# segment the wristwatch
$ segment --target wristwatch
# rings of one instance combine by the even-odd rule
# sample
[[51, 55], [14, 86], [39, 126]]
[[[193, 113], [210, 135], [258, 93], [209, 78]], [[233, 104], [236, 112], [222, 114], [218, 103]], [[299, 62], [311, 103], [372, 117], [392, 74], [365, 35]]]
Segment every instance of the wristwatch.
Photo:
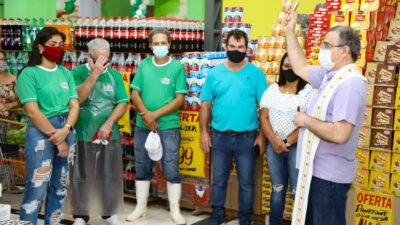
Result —
[[286, 137], [283, 141], [286, 145], [288, 147], [292, 146], [291, 145], [288, 141]]
[[73, 132], [73, 127], [69, 124], [65, 124], [65, 128], [66, 126], [68, 128], [70, 132]]

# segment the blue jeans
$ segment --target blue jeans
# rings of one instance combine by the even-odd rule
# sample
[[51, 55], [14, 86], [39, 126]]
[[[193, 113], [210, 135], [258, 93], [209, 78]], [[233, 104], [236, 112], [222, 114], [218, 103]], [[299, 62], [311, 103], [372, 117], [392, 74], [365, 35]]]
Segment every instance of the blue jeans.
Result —
[[211, 149], [213, 179], [212, 184], [212, 200], [211, 198], [212, 214], [211, 219], [213, 224], [220, 224], [224, 222], [225, 212], [224, 204], [225, 205], [227, 190], [227, 183], [230, 176], [230, 171], [233, 159], [235, 159], [236, 163], [239, 186], [239, 219], [240, 225], [244, 225], [251, 224], [251, 219], [253, 212], [254, 184], [255, 158], [255, 154], [253, 150], [253, 146], [256, 136], [256, 132], [254, 131], [248, 132], [243, 134], [233, 135], [216, 131], [214, 129], [212, 136], [212, 151]]
[[305, 224], [310, 225], [346, 225], [345, 212], [346, 214], [346, 206], [347, 194], [350, 188], [351, 184], [344, 184], [336, 183], [318, 178], [316, 177], [312, 177], [310, 192]]
[[[29, 124], [26, 131], [25, 153], [26, 169], [27, 173], [26, 177], [24, 198], [22, 203], [20, 216], [21, 220], [29, 221], [36, 225], [38, 216], [44, 196], [46, 193], [45, 214], [45, 224], [60, 224], [63, 217], [62, 204], [67, 194], [67, 188], [69, 181], [69, 167], [74, 154], [75, 142], [75, 134], [72, 133], [67, 136], [66, 141], [69, 148], [69, 157], [61, 157], [57, 156], [58, 150], [56, 146], [51, 142], [47, 141], [48, 135], [43, 133], [31, 124]], [[50, 122], [56, 129], [64, 127], [67, 118], [67, 114], [56, 116], [49, 119]]]
[[[181, 183], [181, 176], [179, 172], [179, 155], [180, 133], [180, 128], [170, 129], [157, 131], [160, 137], [162, 145], [163, 151], [161, 162], [161, 166], [164, 174], [168, 182], [173, 183]], [[153, 167], [153, 161], [149, 158], [148, 153], [144, 146], [148, 135], [150, 132], [150, 130], [144, 128], [136, 127], [134, 135], [135, 139], [134, 144], [135, 161], [136, 171], [136, 178], [134, 179], [141, 181], [146, 180], [150, 180], [154, 176]]]
[[297, 183], [298, 171], [295, 167], [296, 161], [296, 155], [297, 145], [295, 144], [289, 147], [289, 151], [281, 154], [277, 154], [273, 149], [272, 145], [270, 143], [267, 148], [268, 163], [269, 171], [271, 178], [272, 188], [270, 210], [271, 208], [269, 219], [270, 225], [279, 225], [281, 224], [285, 206], [286, 193], [288, 186], [288, 181], [290, 178], [290, 186], [294, 197], [295, 192]]

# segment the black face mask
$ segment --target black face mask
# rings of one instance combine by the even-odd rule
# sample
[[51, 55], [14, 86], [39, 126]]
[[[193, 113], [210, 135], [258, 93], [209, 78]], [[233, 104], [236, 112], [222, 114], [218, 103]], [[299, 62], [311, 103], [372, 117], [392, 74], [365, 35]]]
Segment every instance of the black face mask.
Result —
[[287, 69], [289, 70], [282, 70], [281, 76], [282, 74], [283, 78], [289, 82], [293, 82], [297, 80], [299, 77], [294, 73], [292, 69]]
[[233, 50], [235, 51], [227, 51], [227, 56], [230, 61], [234, 63], [240, 63], [245, 58], [246, 54], [246, 52], [241, 52], [237, 50]]

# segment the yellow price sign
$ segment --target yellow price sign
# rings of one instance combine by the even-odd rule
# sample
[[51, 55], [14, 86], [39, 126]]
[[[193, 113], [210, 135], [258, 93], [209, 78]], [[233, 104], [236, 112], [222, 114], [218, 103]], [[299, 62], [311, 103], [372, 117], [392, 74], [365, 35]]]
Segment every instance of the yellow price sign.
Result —
[[[118, 122], [118, 124], [120, 128], [120, 132], [125, 133], [129, 133], [129, 135], [132, 131], [131, 125], [130, 122], [130, 112], [129, 101], [128, 104], [127, 110], [123, 116]], [[128, 97], [129, 100], [130, 98], [130, 73], [128, 72], [124, 72], [122, 73], [121, 73], [125, 89], [127, 93]]]

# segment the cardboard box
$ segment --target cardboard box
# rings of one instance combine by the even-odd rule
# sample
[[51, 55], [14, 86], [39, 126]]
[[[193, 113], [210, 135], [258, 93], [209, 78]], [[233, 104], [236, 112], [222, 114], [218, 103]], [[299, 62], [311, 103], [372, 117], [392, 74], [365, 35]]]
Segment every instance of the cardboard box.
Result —
[[375, 78], [376, 76], [378, 63], [367, 63], [365, 74], [366, 79], [368, 80], [368, 84], [374, 84], [375, 82]]
[[393, 128], [396, 130], [400, 130], [400, 110], [396, 109], [395, 111], [395, 115], [393, 121], [394, 119], [394, 124]]
[[371, 142], [370, 147], [373, 148], [388, 150], [390, 150], [392, 149], [393, 131], [389, 130], [376, 129], [372, 129], [371, 132]]
[[385, 172], [375, 171], [372, 170], [370, 173], [369, 188], [369, 190], [375, 191], [383, 193], [389, 193], [390, 179], [390, 174]]
[[341, 11], [345, 11], [349, 12], [350, 11], [354, 11], [358, 10], [360, 5], [359, 6], [360, 2], [359, 1], [349, 0], [342, 0], [341, 9]]
[[400, 174], [392, 174], [391, 177], [390, 189], [390, 193], [395, 195], [396, 196], [400, 196]]
[[359, 134], [358, 145], [359, 147], [364, 148], [368, 148], [370, 146], [371, 134], [371, 128], [367, 127], [361, 127]]
[[385, 60], [386, 52], [388, 45], [393, 45], [394, 43], [395, 42], [387, 41], [378, 41], [375, 47], [375, 50], [373, 60], [377, 62], [384, 62]]
[[354, 187], [365, 189], [368, 189], [369, 179], [369, 170], [365, 169], [358, 168], [356, 171], [356, 176], [354, 181], [353, 184]]
[[392, 20], [390, 24], [388, 36], [388, 39], [395, 42], [399, 42], [400, 40], [400, 21], [398, 20]]
[[397, 79], [396, 75], [397, 75], [396, 67], [395, 65], [381, 64], [381, 63], [377, 65], [377, 70], [375, 80], [375, 84], [378, 85], [382, 84], [383, 85], [393, 85], [393, 86], [397, 85]]
[[[375, 90], [373, 85], [369, 84], [367, 87], [367, 99], [366, 104], [367, 106], [371, 106], [373, 105], [374, 93]], [[399, 100], [400, 102], [400, 99]], [[400, 109], [400, 106], [399, 107]]]
[[330, 22], [331, 27], [338, 26], [338, 25], [349, 26], [350, 20], [349, 14], [348, 12], [338, 11], [333, 11], [331, 14], [331, 24]]
[[389, 173], [390, 172], [391, 158], [391, 153], [387, 152], [377, 151], [372, 151], [371, 154], [370, 160], [370, 164], [369, 166], [371, 170], [387, 172]]
[[357, 167], [363, 169], [369, 169], [370, 153], [371, 152], [367, 149], [359, 149], [361, 148], [357, 149], [356, 153]]
[[393, 152], [400, 152], [400, 131], [394, 131], [393, 144], [393, 149], [392, 147]]
[[391, 169], [391, 173], [393, 173], [400, 174], [400, 153], [393, 153], [392, 156]]
[[384, 107], [395, 107], [396, 89], [393, 87], [375, 86], [374, 92], [373, 105], [373, 106]]
[[393, 125], [394, 119], [395, 110], [391, 109], [375, 108], [373, 110], [372, 121], [371, 126], [374, 127], [390, 129], [393, 129]]
[[400, 109], [400, 88], [397, 88], [396, 91], [395, 106], [396, 109]]
[[388, 45], [385, 57], [385, 63], [388, 64], [400, 65], [400, 44], [396, 45]]
[[372, 116], [373, 108], [369, 106], [368, 105], [365, 109], [363, 122], [362, 126], [369, 126], [367, 127], [371, 126], [372, 120]]

